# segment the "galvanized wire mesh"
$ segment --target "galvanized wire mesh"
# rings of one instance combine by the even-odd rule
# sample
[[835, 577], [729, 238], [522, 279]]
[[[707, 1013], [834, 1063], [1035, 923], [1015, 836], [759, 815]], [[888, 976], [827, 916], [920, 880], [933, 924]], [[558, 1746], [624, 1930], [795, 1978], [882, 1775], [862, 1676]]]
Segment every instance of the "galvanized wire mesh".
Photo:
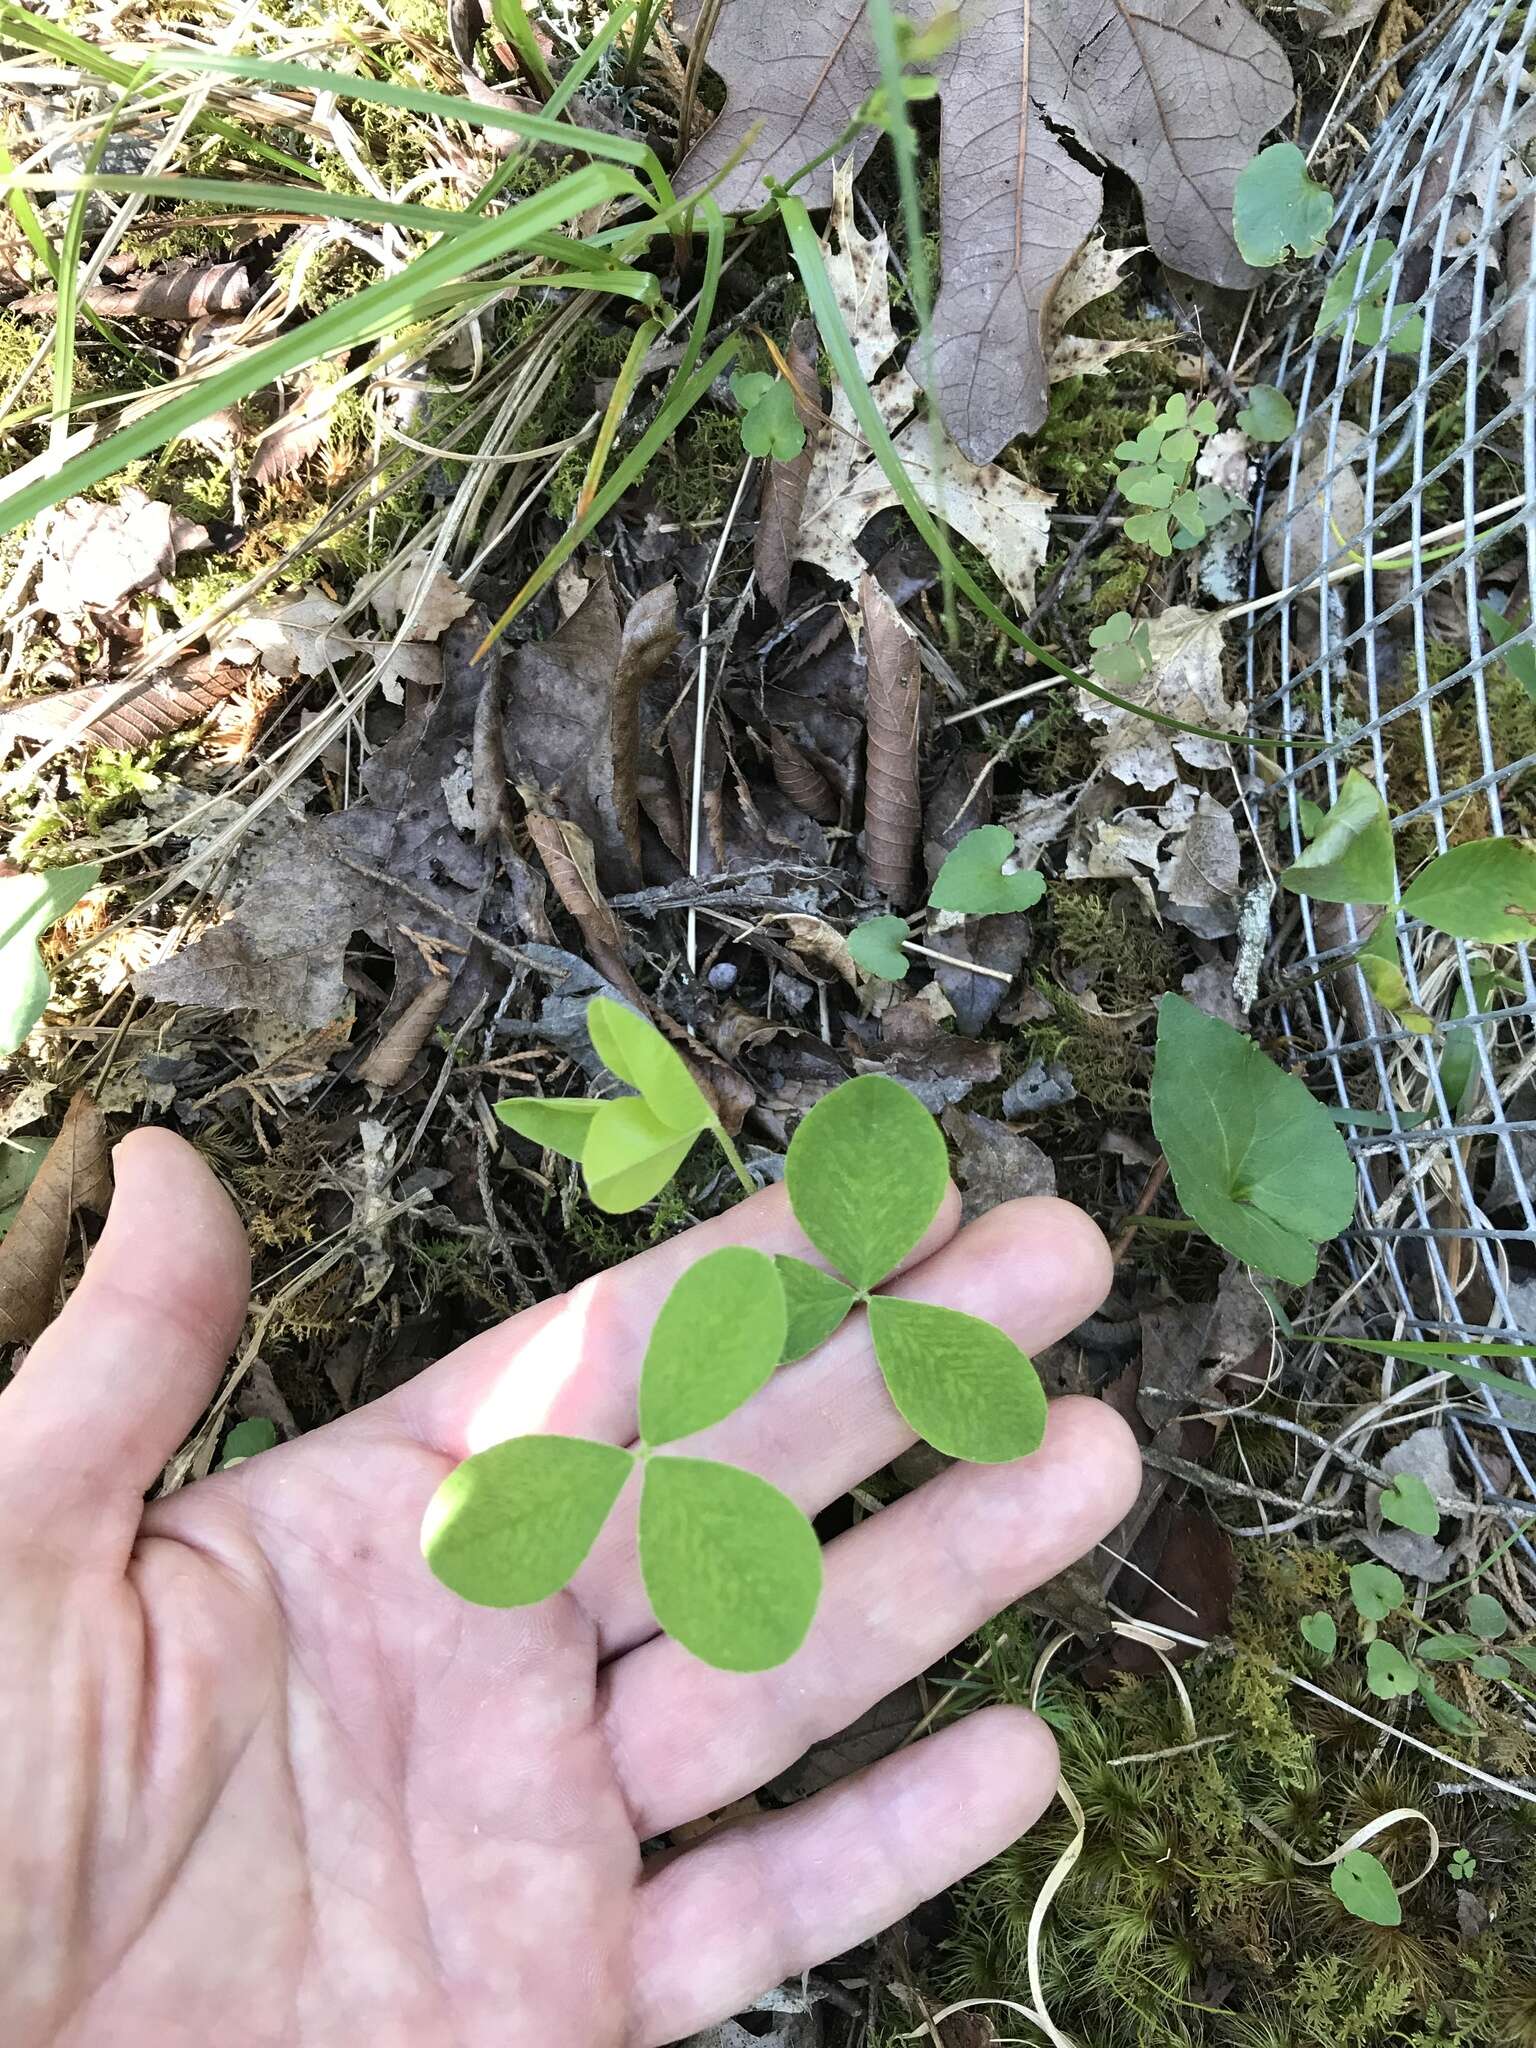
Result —
[[[1272, 464], [1260, 513], [1265, 575], [1254, 586], [1285, 593], [1254, 615], [1245, 653], [1256, 727], [1325, 736], [1326, 746], [1282, 751], [1276, 803], [1280, 849], [1302, 850], [1301, 799], [1327, 806], [1352, 764], [1373, 775], [1395, 813], [1400, 870], [1456, 840], [1534, 829], [1536, 721], [1479, 608], [1500, 599], [1528, 644], [1536, 577], [1536, 305], [1532, 274], [1536, 108], [1529, 82], [1536, 14], [1521, 0], [1472, 0], [1414, 70], [1343, 195], [1316, 288], [1282, 340], [1275, 380], [1296, 406], [1297, 433]], [[1391, 1129], [1352, 1135], [1364, 1195], [1359, 1226], [1343, 1250], [1357, 1285], [1351, 1306], [1377, 1334], [1437, 1339], [1511, 1337], [1533, 1346], [1522, 1370], [1536, 1386], [1536, 983], [1526, 948], [1497, 954], [1503, 986], [1487, 986], [1487, 953], [1403, 922], [1400, 937], [1409, 988], [1433, 1017], [1466, 1019], [1438, 1040], [1411, 1033], [1374, 1003], [1357, 969], [1325, 976], [1288, 1003], [1284, 1021], [1317, 1079], [1338, 1102], [1388, 1113]], [[1282, 897], [1276, 963], [1285, 972], [1326, 969], [1370, 931], [1369, 913]], [[1365, 346], [1357, 330], [1372, 321], [1360, 291], [1345, 322], [1320, 339], [1314, 330], [1321, 289], [1374, 237], [1392, 241], [1380, 340]], [[1483, 1393], [1515, 1469], [1534, 1500], [1536, 1407]], [[1472, 1084], [1449, 1101], [1442, 1067], [1471, 1034]], [[1391, 330], [1411, 309], [1422, 316], [1423, 334], [1409, 356]], [[1462, 1447], [1491, 1491], [1506, 1492], [1484, 1468], [1477, 1432], [1461, 1431]]]

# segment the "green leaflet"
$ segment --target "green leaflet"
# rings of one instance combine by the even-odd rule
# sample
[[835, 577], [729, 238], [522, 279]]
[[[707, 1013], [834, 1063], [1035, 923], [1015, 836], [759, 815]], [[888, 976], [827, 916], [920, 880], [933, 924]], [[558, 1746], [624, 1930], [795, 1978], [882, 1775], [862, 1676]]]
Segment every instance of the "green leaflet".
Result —
[[1403, 909], [1452, 937], [1495, 943], [1529, 942], [1536, 938], [1536, 850], [1522, 840], [1504, 838], [1470, 842], [1452, 848], [1428, 863], [1411, 882], [1402, 900]]
[[1493, 645], [1501, 651], [1503, 667], [1532, 702], [1536, 704], [1536, 647], [1529, 639], [1521, 640], [1518, 636], [1528, 630], [1531, 622], [1529, 616], [1519, 621], [1508, 618], [1501, 601], [1491, 598], [1478, 603], [1479, 617]]
[[1451, 1021], [1446, 1031], [1439, 1066], [1439, 1078], [1447, 1106], [1453, 1119], [1457, 1118], [1468, 1100], [1478, 1072], [1478, 1027], [1468, 1023], [1458, 1030], [1457, 1023], [1473, 1014], [1485, 1012], [1496, 981], [1492, 968], [1474, 962], [1469, 968], [1470, 994], [1465, 984], [1458, 987], [1451, 1008]]
[[1431, 1716], [1439, 1727], [1450, 1733], [1466, 1736], [1478, 1734], [1477, 1725], [1462, 1710], [1443, 1698], [1434, 1684], [1427, 1676], [1420, 1676], [1417, 1690]]
[[582, 1563], [635, 1463], [630, 1453], [618, 1446], [562, 1436], [520, 1436], [467, 1458], [437, 1487], [422, 1521], [422, 1552], [435, 1576], [461, 1597], [481, 1605], [503, 1607], [538, 1603], [563, 1587]]
[[1351, 1597], [1357, 1612], [1367, 1621], [1380, 1622], [1405, 1601], [1406, 1589], [1400, 1576], [1388, 1567], [1375, 1563], [1360, 1563], [1350, 1568], [1349, 1577]]
[[639, 1432], [646, 1445], [661, 1445], [706, 1428], [734, 1412], [771, 1377], [784, 1348], [786, 1321], [785, 1293], [772, 1258], [745, 1247], [726, 1247], [698, 1260], [675, 1282], [653, 1326], [639, 1387]]
[[[1320, 338], [1342, 332], [1353, 309], [1356, 345], [1365, 350], [1374, 347], [1382, 340], [1386, 318], [1385, 303], [1391, 265], [1396, 255], [1396, 244], [1388, 238], [1375, 238], [1349, 254], [1328, 281], [1313, 331]], [[1424, 338], [1424, 321], [1416, 307], [1396, 304], [1386, 348], [1392, 354], [1419, 354]]]
[[1305, 259], [1321, 252], [1333, 220], [1334, 204], [1330, 191], [1310, 177], [1302, 151], [1292, 143], [1275, 143], [1260, 151], [1239, 173], [1234, 192], [1233, 234], [1244, 260], [1258, 268], [1278, 267], [1290, 253]]
[[1002, 865], [1015, 855], [1014, 835], [1003, 826], [991, 825], [969, 831], [948, 854], [932, 887], [930, 908], [980, 916], [1027, 910], [1040, 901], [1045, 889], [1044, 876], [1031, 867], [1004, 874]]
[[250, 1458], [275, 1446], [279, 1438], [275, 1425], [267, 1418], [259, 1417], [241, 1421], [233, 1426], [225, 1437], [218, 1469], [225, 1470], [244, 1462]]
[[859, 1291], [882, 1281], [918, 1243], [939, 1209], [948, 1181], [947, 1148], [935, 1120], [907, 1090], [885, 1076], [869, 1075], [845, 1082], [817, 1103], [802, 1120], [787, 1151], [785, 1182], [795, 1216], [813, 1245]]
[[0, 1056], [9, 1055], [20, 1046], [44, 1012], [52, 988], [37, 949], [38, 938], [77, 903], [100, 879], [100, 866], [84, 864], [0, 877]]
[[42, 1138], [11, 1138], [0, 1145], [0, 1238], [8, 1230], [49, 1149], [49, 1141]]
[[909, 935], [906, 921], [898, 915], [885, 915], [869, 919], [854, 927], [848, 937], [849, 951], [856, 965], [865, 972], [889, 981], [900, 981], [906, 977], [911, 962], [901, 947]]
[[625, 1097], [602, 1105], [592, 1124], [580, 1159], [589, 1195], [595, 1206], [607, 1213], [627, 1213], [656, 1197], [696, 1142], [697, 1130], [679, 1134], [659, 1120], [641, 1097]]
[[789, 1363], [801, 1359], [824, 1343], [844, 1321], [856, 1298], [852, 1290], [834, 1276], [789, 1255], [778, 1255], [774, 1261], [782, 1286], [787, 1316], [787, 1325], [780, 1362]]
[[1305, 1284], [1317, 1271], [1316, 1245], [1347, 1228], [1354, 1211], [1355, 1175], [1346, 1147], [1327, 1112], [1298, 1079], [1283, 1072], [1240, 1033], [1172, 993], [1161, 1000], [1151, 1099], [1153, 1127], [1165, 1153], [1180, 1201], [1192, 1219], [1232, 1255], [1292, 1284]]
[[1414, 1667], [1396, 1646], [1382, 1639], [1377, 1639], [1368, 1645], [1366, 1662], [1368, 1687], [1376, 1697], [1388, 1700], [1416, 1692], [1418, 1680]]
[[1495, 1596], [1475, 1591], [1467, 1600], [1465, 1614], [1468, 1629], [1483, 1642], [1495, 1641], [1509, 1631], [1510, 1624], [1509, 1617], [1501, 1602]]
[[1260, 384], [1250, 388], [1248, 406], [1237, 411], [1236, 422], [1252, 441], [1267, 443], [1281, 443], [1295, 431], [1296, 419], [1293, 405], [1287, 397], [1272, 385]]
[[983, 1320], [935, 1305], [889, 1296], [874, 1296], [868, 1303], [871, 1338], [886, 1386], [897, 1409], [917, 1433], [945, 1455], [980, 1463], [1005, 1463], [1037, 1449], [1044, 1434], [1048, 1404], [1031, 1360], [1000, 1330]]
[[1308, 847], [1280, 877], [1284, 886], [1296, 893], [1329, 903], [1387, 905], [1396, 900], [1397, 884], [1390, 815], [1378, 788], [1358, 770], [1350, 769], [1332, 809], [1327, 813]]
[[1331, 1659], [1336, 1652], [1338, 1640], [1337, 1625], [1332, 1616], [1322, 1610], [1303, 1616], [1299, 1625], [1302, 1638], [1325, 1659]]
[[1396, 1525], [1432, 1538], [1438, 1533], [1441, 1517], [1433, 1495], [1424, 1480], [1416, 1474], [1406, 1472], [1396, 1475], [1391, 1486], [1382, 1491], [1379, 1504], [1383, 1517]]
[[1383, 918], [1374, 934], [1355, 956], [1355, 961], [1376, 1001], [1395, 1014], [1406, 1029], [1425, 1036], [1434, 1030], [1433, 1020], [1413, 1000], [1403, 969], [1395, 916], [1389, 914]]
[[1423, 1640], [1416, 1647], [1416, 1653], [1422, 1661], [1432, 1663], [1458, 1661], [1474, 1656], [1483, 1648], [1478, 1637], [1454, 1633]]
[[617, 1078], [637, 1090], [657, 1119], [678, 1134], [701, 1132], [714, 1121], [713, 1110], [678, 1053], [648, 1020], [608, 998], [595, 996], [587, 1007], [586, 1022], [592, 1044], [602, 1061]]
[[794, 403], [794, 394], [786, 379], [763, 372], [735, 372], [730, 379], [731, 392], [744, 409], [740, 434], [744, 450], [750, 455], [790, 462], [803, 450], [807, 434]]
[[593, 1120], [603, 1106], [598, 1100], [587, 1098], [548, 1098], [526, 1097], [502, 1099], [494, 1105], [497, 1118], [520, 1135], [565, 1158], [580, 1162]]
[[1482, 1653], [1473, 1658], [1471, 1668], [1478, 1677], [1490, 1680], [1501, 1680], [1509, 1675], [1511, 1666], [1507, 1658], [1495, 1653]]
[[747, 1672], [769, 1669], [791, 1657], [805, 1640], [823, 1583], [820, 1544], [808, 1519], [789, 1498], [760, 1477], [725, 1464], [663, 1455], [647, 1463], [639, 1513], [639, 1557], [646, 1591], [659, 1624], [696, 1657], [720, 1669]]
[[1349, 1851], [1334, 1867], [1330, 1886], [1345, 1910], [1355, 1917], [1377, 1926], [1390, 1927], [1400, 1925], [1402, 1918], [1401, 1904], [1391, 1878], [1379, 1860], [1366, 1849]]

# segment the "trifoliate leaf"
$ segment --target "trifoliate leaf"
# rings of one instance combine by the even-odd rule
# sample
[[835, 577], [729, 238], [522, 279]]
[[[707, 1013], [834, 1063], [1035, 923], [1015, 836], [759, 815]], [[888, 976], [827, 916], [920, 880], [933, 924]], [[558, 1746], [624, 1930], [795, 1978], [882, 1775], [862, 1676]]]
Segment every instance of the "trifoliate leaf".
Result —
[[520, 1135], [567, 1159], [579, 1162], [589, 1134], [592, 1121], [603, 1105], [599, 1101], [586, 1098], [550, 1098], [523, 1097], [502, 1099], [494, 1105], [497, 1118]]
[[1304, 1616], [1299, 1625], [1302, 1638], [1325, 1659], [1331, 1659], [1336, 1652], [1338, 1639], [1337, 1624], [1331, 1615], [1321, 1610]]
[[887, 1077], [867, 1074], [839, 1085], [808, 1112], [795, 1132], [786, 1159], [785, 1180], [793, 1212], [810, 1241], [856, 1289], [868, 1289], [883, 1280], [918, 1243], [939, 1209], [948, 1180], [947, 1151], [937, 1124], [912, 1094]]
[[909, 935], [906, 921], [898, 915], [884, 915], [867, 920], [853, 928], [848, 937], [849, 951], [855, 963], [865, 972], [889, 981], [899, 981], [907, 977], [910, 961], [902, 946]]
[[1396, 900], [1397, 886], [1390, 815], [1378, 788], [1357, 769], [1347, 774], [1337, 799], [1308, 846], [1280, 878], [1284, 886], [1298, 894], [1333, 903], [1385, 905]]
[[1381, 1493], [1379, 1505], [1384, 1519], [1398, 1526], [1432, 1538], [1438, 1533], [1441, 1516], [1433, 1495], [1424, 1480], [1416, 1474], [1404, 1471], [1396, 1475], [1391, 1485]]
[[580, 1159], [588, 1193], [594, 1205], [606, 1213], [626, 1213], [654, 1199], [695, 1144], [698, 1131], [679, 1133], [660, 1121], [641, 1097], [626, 1097], [600, 1104], [598, 1114], [592, 1119]]
[[1501, 1602], [1494, 1596], [1480, 1592], [1471, 1594], [1466, 1602], [1465, 1617], [1468, 1629], [1484, 1643], [1496, 1640], [1508, 1632], [1510, 1625], [1509, 1617]]
[[1356, 1182], [1347, 1148], [1327, 1112], [1298, 1079], [1282, 1071], [1240, 1032], [1201, 1011], [1180, 996], [1168, 994], [1160, 1004], [1151, 1100], [1153, 1127], [1166, 1156], [1180, 1201], [1191, 1218], [1226, 1250], [1245, 1262], [1296, 1285], [1311, 1281], [1317, 1266], [1315, 1245], [1345, 1230], [1353, 1216]]
[[1002, 865], [1015, 856], [1014, 835], [1003, 826], [978, 827], [966, 834], [948, 854], [930, 892], [930, 908], [980, 916], [1027, 910], [1039, 901], [1045, 890], [1044, 876], [1031, 867], [1004, 874]]
[[1351, 1597], [1357, 1612], [1366, 1620], [1379, 1623], [1404, 1602], [1406, 1595], [1405, 1583], [1394, 1570], [1377, 1563], [1361, 1563], [1350, 1567], [1349, 1578]]
[[1512, 943], [1536, 941], [1536, 849], [1524, 841], [1507, 838], [1469, 842], [1452, 848], [1430, 862], [1415, 876], [1401, 900], [1403, 909], [1451, 937], [1490, 943]]
[[649, 1445], [665, 1444], [708, 1427], [734, 1412], [770, 1379], [783, 1351], [787, 1324], [784, 1290], [772, 1258], [745, 1247], [725, 1247], [694, 1262], [674, 1284], [653, 1325], [641, 1375], [638, 1404], [640, 1437]]
[[1478, 1733], [1476, 1723], [1459, 1708], [1445, 1699], [1427, 1676], [1421, 1676], [1417, 1690], [1435, 1723], [1447, 1732], [1465, 1736]]
[[264, 1416], [241, 1421], [231, 1428], [224, 1440], [218, 1470], [228, 1469], [274, 1447], [278, 1441], [278, 1432], [273, 1422]]
[[655, 1118], [676, 1134], [701, 1132], [715, 1121], [712, 1109], [678, 1053], [648, 1020], [608, 998], [596, 997], [589, 1003], [586, 1014], [587, 1029], [596, 1053], [615, 1076], [638, 1091]]
[[1147, 547], [1164, 559], [1171, 557], [1173, 547], [1170, 529], [1170, 520], [1168, 512], [1149, 509], [1128, 515], [1123, 522], [1123, 533], [1130, 541]]
[[693, 1654], [716, 1668], [746, 1672], [765, 1670], [786, 1661], [801, 1646], [814, 1615], [822, 1582], [822, 1552], [812, 1524], [794, 1503], [762, 1478], [723, 1463], [661, 1455], [647, 1463], [639, 1515], [639, 1556], [645, 1589], [660, 1626]]
[[1416, 1647], [1416, 1653], [1423, 1662], [1438, 1663], [1463, 1660], [1477, 1654], [1482, 1646], [1479, 1638], [1468, 1634], [1451, 1633], [1446, 1635], [1423, 1639]]
[[1321, 252], [1333, 221], [1334, 203], [1330, 191], [1310, 176], [1302, 151], [1292, 143], [1275, 143], [1260, 151], [1239, 173], [1234, 193], [1233, 234], [1246, 262], [1259, 268], [1277, 267], [1289, 255], [1306, 258]]
[[1043, 1437], [1048, 1404], [1031, 1359], [998, 1328], [980, 1319], [935, 1305], [889, 1296], [875, 1296], [868, 1305], [870, 1331], [878, 1363], [895, 1407], [919, 1436], [946, 1455], [975, 1462], [1000, 1464], [1036, 1450]]
[[582, 1563], [624, 1484], [634, 1462], [630, 1452], [610, 1444], [554, 1435], [519, 1436], [465, 1459], [438, 1487], [427, 1507], [422, 1526], [422, 1552], [435, 1575], [461, 1597], [481, 1605], [501, 1607], [533, 1604], [562, 1589]]
[[[1353, 307], [1356, 345], [1365, 350], [1381, 342], [1386, 320], [1385, 301], [1397, 245], [1388, 238], [1376, 238], [1347, 255], [1326, 285], [1314, 330], [1318, 338], [1341, 333]], [[1414, 305], [1395, 304], [1387, 350], [1389, 354], [1419, 354], [1424, 336], [1424, 322]]]
[[731, 391], [743, 408], [740, 430], [743, 448], [750, 455], [789, 462], [803, 450], [806, 438], [805, 426], [796, 408], [793, 390], [785, 379], [760, 372], [736, 372], [731, 379]]
[[1380, 1861], [1366, 1849], [1349, 1851], [1333, 1868], [1331, 1888], [1344, 1907], [1352, 1916], [1377, 1926], [1398, 1926], [1403, 1918], [1401, 1904], [1391, 1878]]
[[774, 1261], [783, 1289], [788, 1320], [780, 1363], [789, 1363], [801, 1359], [824, 1343], [844, 1321], [855, 1301], [854, 1291], [821, 1269], [787, 1255], [778, 1255]]
[[101, 869], [93, 863], [0, 877], [0, 1056], [8, 1056], [22, 1044], [46, 1008], [52, 988], [37, 949], [38, 938], [99, 882]]
[[1413, 1666], [1399, 1649], [1389, 1642], [1379, 1639], [1368, 1644], [1366, 1663], [1368, 1687], [1376, 1697], [1386, 1699], [1406, 1696], [1417, 1689], [1418, 1678]]
[[1236, 423], [1251, 440], [1262, 443], [1280, 443], [1295, 431], [1296, 419], [1294, 408], [1290, 400], [1273, 385], [1259, 384], [1250, 388], [1248, 405], [1237, 412]]

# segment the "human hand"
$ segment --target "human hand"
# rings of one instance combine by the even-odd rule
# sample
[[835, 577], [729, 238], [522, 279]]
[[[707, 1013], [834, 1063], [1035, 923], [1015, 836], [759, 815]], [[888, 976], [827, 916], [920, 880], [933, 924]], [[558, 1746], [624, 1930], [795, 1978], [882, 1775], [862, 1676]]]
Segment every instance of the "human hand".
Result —
[[[0, 1399], [0, 2037], [12, 2048], [500, 2048], [651, 2048], [722, 2018], [767, 1987], [878, 1930], [1016, 1838], [1049, 1802], [1057, 1774], [1050, 1734], [1022, 1710], [992, 1706], [795, 1808], [717, 1831], [647, 1874], [641, 1843], [748, 1793], [1106, 1534], [1135, 1496], [1138, 1456], [1125, 1425], [1095, 1402], [1056, 1402], [1042, 1449], [1012, 1466], [957, 1466], [827, 1546], [825, 1592], [808, 1642], [786, 1666], [750, 1677], [711, 1670], [656, 1632], [639, 1583], [628, 1494], [569, 1591], [533, 1609], [465, 1606], [432, 1578], [418, 1552], [422, 1508], [455, 1461], [511, 1434], [543, 1428], [632, 1442], [636, 1380], [650, 1323], [681, 1267], [724, 1242], [806, 1254], [780, 1189], [484, 1334], [374, 1406], [144, 1508], [141, 1500], [209, 1398], [245, 1313], [249, 1258], [233, 1207], [189, 1145], [148, 1130], [120, 1146], [112, 1217], [73, 1297]], [[995, 1320], [1028, 1350], [1060, 1337], [1099, 1304], [1111, 1276], [1104, 1241], [1082, 1213], [1052, 1200], [1013, 1202], [961, 1231], [953, 1190], [897, 1289]], [[694, 1445], [763, 1473], [815, 1513], [913, 1441], [884, 1392], [857, 1318]]]

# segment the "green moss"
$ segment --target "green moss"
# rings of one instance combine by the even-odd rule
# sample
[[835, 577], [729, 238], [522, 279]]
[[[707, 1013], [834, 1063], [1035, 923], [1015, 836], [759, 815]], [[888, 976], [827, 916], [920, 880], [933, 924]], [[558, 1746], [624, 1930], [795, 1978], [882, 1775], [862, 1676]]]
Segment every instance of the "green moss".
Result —
[[646, 483], [660, 505], [684, 527], [695, 528], [724, 518], [745, 462], [738, 417], [704, 402], [689, 417], [658, 453], [646, 474]]

